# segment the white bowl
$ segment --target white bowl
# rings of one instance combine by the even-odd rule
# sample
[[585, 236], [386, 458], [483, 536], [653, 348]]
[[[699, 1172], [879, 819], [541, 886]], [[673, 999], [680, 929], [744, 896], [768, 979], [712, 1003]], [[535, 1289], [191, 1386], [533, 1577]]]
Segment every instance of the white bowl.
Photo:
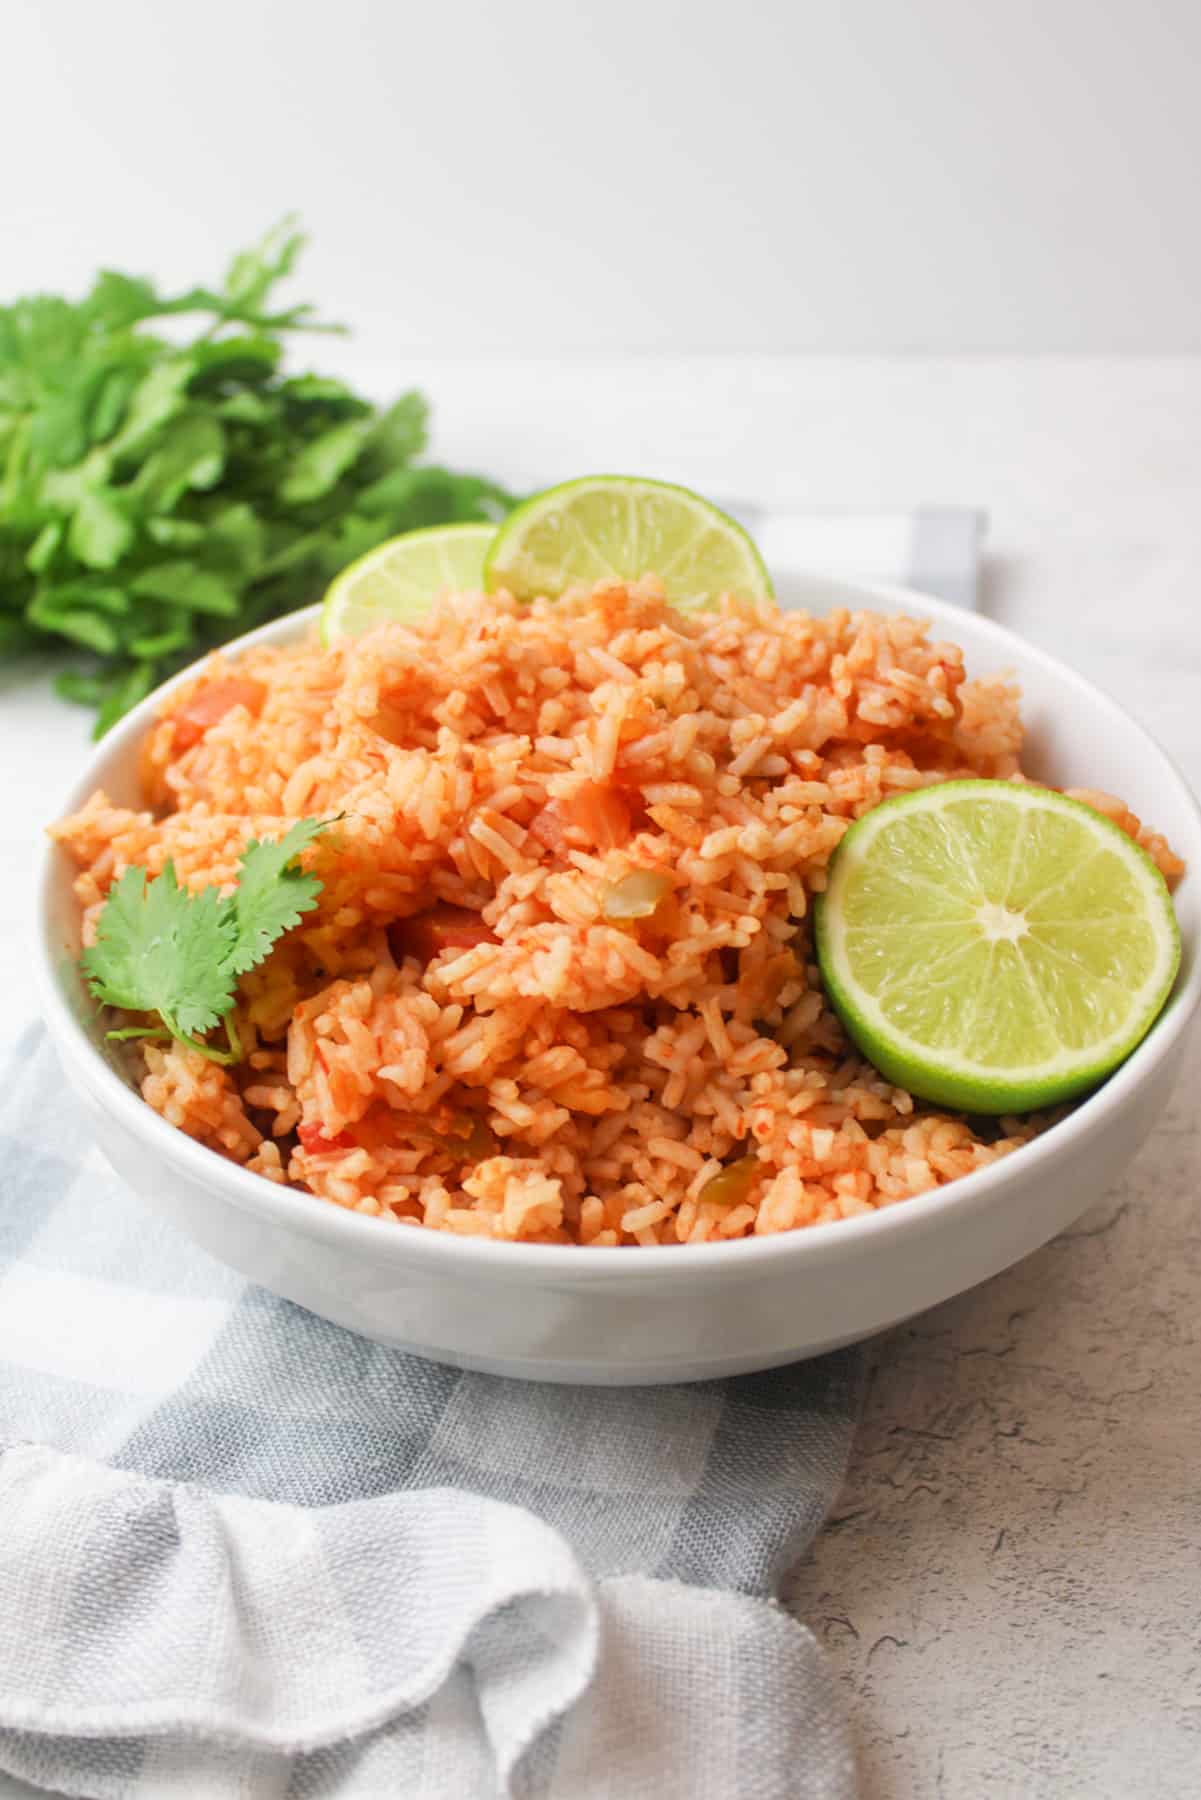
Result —
[[[780, 579], [781, 603], [820, 612], [841, 604], [931, 618], [937, 633], [963, 646], [972, 673], [1014, 671], [1023, 688], [1030, 770], [1064, 786], [1091, 786], [1116, 792], [1169, 839], [1191, 868], [1176, 897], [1185, 958], [1173, 997], [1147, 1038], [1117, 1073], [1056, 1128], [994, 1166], [869, 1216], [794, 1232], [715, 1245], [610, 1249], [508, 1244], [389, 1226], [247, 1173], [173, 1129], [130, 1089], [107, 1051], [75, 968], [80, 927], [67, 858], [51, 847], [42, 881], [39, 955], [46, 1020], [68, 1076], [91, 1114], [99, 1144], [129, 1184], [214, 1256], [266, 1287], [375, 1340], [468, 1368], [546, 1381], [626, 1384], [704, 1379], [778, 1365], [866, 1337], [988, 1278], [1053, 1237], [1111, 1185], [1160, 1113], [1180, 1065], [1186, 1032], [1201, 1000], [1201, 813], [1176, 768], [1144, 730], [1080, 676], [988, 621], [912, 592], [795, 576]], [[75, 809], [99, 785], [121, 803], [138, 803], [135, 750], [164, 689], [144, 702], [103, 741], [62, 810]], [[285, 642], [301, 634], [313, 619], [312, 611], [271, 624], [242, 642]]]

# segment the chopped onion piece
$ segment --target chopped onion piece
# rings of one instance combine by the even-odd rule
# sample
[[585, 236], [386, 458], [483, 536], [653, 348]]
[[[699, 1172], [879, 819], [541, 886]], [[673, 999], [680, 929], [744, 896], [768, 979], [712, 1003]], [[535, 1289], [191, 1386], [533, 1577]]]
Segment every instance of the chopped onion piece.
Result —
[[636, 868], [619, 880], [606, 886], [602, 900], [602, 909], [605, 919], [616, 922], [629, 922], [653, 917], [673, 887], [671, 877], [660, 871]]

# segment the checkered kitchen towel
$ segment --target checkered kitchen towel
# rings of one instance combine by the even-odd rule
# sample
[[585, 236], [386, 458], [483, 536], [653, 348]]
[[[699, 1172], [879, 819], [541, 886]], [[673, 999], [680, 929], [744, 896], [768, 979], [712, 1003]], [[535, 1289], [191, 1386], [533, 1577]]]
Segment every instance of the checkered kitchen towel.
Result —
[[852, 1435], [858, 1360], [850, 1353], [735, 1382], [643, 1389], [555, 1389], [456, 1372], [370, 1343], [240, 1281], [135, 1201], [91, 1147], [40, 1028], [21, 1044], [0, 1113], [0, 1768], [67, 1793], [153, 1800], [386, 1795], [475, 1800], [494, 1795], [712, 1800], [799, 1795], [845, 1800], [855, 1789], [838, 1701], [811, 1634], [770, 1602], [779, 1579], [813, 1536], [837, 1488]]
[[[550, 1800], [846, 1800], [855, 1792], [851, 1756], [837, 1696], [812, 1635], [773, 1603], [781, 1577], [814, 1536], [839, 1484], [853, 1429], [860, 1363], [855, 1352], [731, 1382], [641, 1390], [544, 1388], [449, 1370], [372, 1344], [242, 1282], [133, 1200], [93, 1148], [39, 1027], [0, 1062], [0, 1770], [52, 1790], [116, 1800], [316, 1800], [335, 1796], [473, 1800], [504, 1794]], [[972, 515], [862, 523], [856, 542], [877, 544], [879, 566], [859, 571], [939, 585], [914, 552], [939, 540], [955, 598], [967, 598], [976, 554]], [[835, 565], [850, 522], [829, 519], [811, 561]]]

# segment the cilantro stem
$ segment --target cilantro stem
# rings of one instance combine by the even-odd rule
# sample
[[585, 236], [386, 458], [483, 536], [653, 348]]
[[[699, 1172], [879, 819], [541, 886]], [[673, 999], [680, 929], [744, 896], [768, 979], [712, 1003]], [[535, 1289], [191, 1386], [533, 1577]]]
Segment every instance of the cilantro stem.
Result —
[[228, 1046], [226, 1050], [219, 1049], [170, 1025], [170, 1035], [186, 1046], [221, 1066], [229, 1066], [240, 1061], [244, 1054], [240, 1036], [237, 1030], [234, 1011], [232, 1007], [222, 1018]]
[[232, 1011], [223, 1019], [229, 1046], [228, 1050], [221, 1050], [175, 1028], [131, 1027], [106, 1032], [106, 1038], [112, 1040], [152, 1040], [165, 1042], [176, 1041], [217, 1063], [227, 1066], [240, 1061], [243, 1053], [240, 1039], [235, 1026]]
[[225, 1019], [229, 1050], [223, 1051], [210, 1046], [198, 1039], [174, 1028], [162, 1027], [131, 1027], [107, 1031], [105, 1035], [108, 1040], [152, 1040], [164, 1042], [176, 1041], [217, 1063], [228, 1065], [240, 1060], [242, 1048], [230, 1013]]
[[225, 1051], [215, 1048], [196, 1038], [180, 1031], [172, 1030], [171, 1035], [179, 1042], [210, 1060], [222, 1066], [228, 1066], [239, 1060], [232, 1050]]

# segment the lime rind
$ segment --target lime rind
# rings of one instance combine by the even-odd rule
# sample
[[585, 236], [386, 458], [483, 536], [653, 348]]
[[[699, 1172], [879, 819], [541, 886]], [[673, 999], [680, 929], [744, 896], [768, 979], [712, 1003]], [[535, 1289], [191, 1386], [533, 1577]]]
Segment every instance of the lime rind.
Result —
[[632, 581], [649, 574], [658, 575], [672, 604], [694, 608], [714, 604], [723, 591], [761, 600], [774, 597], [770, 576], [754, 541], [737, 522], [690, 489], [669, 483], [616, 475], [598, 475], [574, 479], [533, 496], [512, 512], [499, 528], [484, 565], [488, 591], [506, 590], [519, 599], [554, 598], [575, 587], [606, 581]]
[[339, 573], [327, 592], [321, 613], [320, 640], [327, 647], [338, 639], [353, 638], [387, 620], [404, 620], [422, 617], [440, 591], [470, 591], [483, 589], [485, 556], [497, 530], [493, 524], [480, 522], [422, 528], [392, 538], [372, 549]]
[[[1170, 893], [1150, 857], [1112, 821], [1081, 803], [1032, 785], [970, 779], [942, 784], [886, 800], [851, 827], [831, 862], [826, 891], [815, 902], [816, 949], [828, 993], [851, 1038], [882, 1075], [920, 1098], [965, 1111], [995, 1114], [1036, 1110], [1080, 1096], [1113, 1072], [1144, 1037], [1165, 1004], [1180, 962], [1180, 937]], [[884, 833], [910, 841], [911, 858], [885, 854]], [[986, 904], [1003, 909], [990, 916], [991, 943], [972, 922]], [[971, 855], [972, 836], [986, 848], [982, 860]], [[1007, 939], [1006, 918], [1025, 919]], [[947, 848], [939, 880], [938, 840]], [[963, 833], [970, 813], [980, 829]], [[892, 833], [902, 821], [917, 830]]]

